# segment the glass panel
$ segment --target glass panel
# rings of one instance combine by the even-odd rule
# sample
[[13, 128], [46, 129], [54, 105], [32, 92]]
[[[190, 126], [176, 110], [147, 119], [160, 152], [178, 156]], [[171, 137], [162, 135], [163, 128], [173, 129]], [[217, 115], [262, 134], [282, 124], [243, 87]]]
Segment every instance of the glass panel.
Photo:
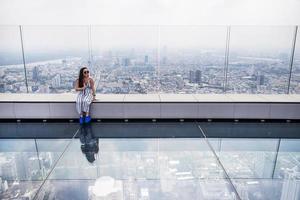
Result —
[[[277, 151], [279, 143], [279, 139], [221, 139], [214, 138], [208, 140], [214, 143], [213, 147], [214, 147], [219, 157], [221, 162], [229, 176], [241, 199], [279, 199], [300, 199], [299, 162], [299, 140], [284, 139], [280, 141], [280, 147], [277, 155]], [[217, 140], [219, 140], [219, 145], [215, 145]]]
[[296, 200], [300, 199], [300, 192], [299, 194], [300, 186], [300, 181], [298, 180], [288, 180], [268, 179], [237, 179], [232, 181], [241, 199], [252, 200]]
[[75, 180], [71, 181], [55, 180], [48, 180], [39, 193], [37, 199], [43, 199], [47, 196], [54, 196], [60, 199], [71, 199], [75, 200], [88, 199], [104, 199], [127, 200], [133, 199], [148, 200], [158, 200], [156, 199], [171, 200], [178, 199], [183, 200], [198, 199], [213, 200], [217, 199], [228, 200], [235, 200], [237, 197], [229, 183], [225, 180], [169, 180], [165, 179], [159, 180], [134, 180], [136, 179], [122, 180], [115, 179], [105, 176], [107, 177], [101, 177], [95, 180]]
[[0, 176], [2, 177], [2, 181], [7, 180], [11, 181], [16, 180], [42, 180], [42, 176], [41, 171], [39, 165], [39, 161], [38, 159], [34, 140], [30, 139], [25, 140], [13, 139], [14, 140], [6, 139], [1, 139], [0, 142], [1, 167]]
[[36, 142], [40, 164], [41, 167], [45, 178], [55, 165], [55, 163], [59, 158], [68, 144], [70, 143], [71, 139], [37, 139]]
[[76, 123], [39, 123], [35, 122], [35, 123], [30, 122], [22, 123], [15, 123], [10, 122], [6, 123], [0, 123], [0, 138], [7, 139], [18, 139], [22, 138], [23, 139], [31, 139], [35, 138], [43, 139], [56, 138], [54, 139], [65, 138], [71, 138], [75, 135], [74, 134], [78, 129], [78, 124]]
[[92, 28], [91, 32], [93, 66], [100, 71], [100, 80], [97, 88], [97, 92], [104, 93], [155, 93], [158, 91], [157, 64], [158, 32], [158, 28], [154, 26], [97, 26]]
[[217, 199], [222, 196], [225, 199], [236, 199], [234, 189], [226, 177], [220, 166], [204, 140], [205, 139], [102, 139], [94, 137], [91, 129], [89, 130], [81, 130], [79, 138], [74, 140], [68, 150], [63, 156], [55, 168], [42, 188], [38, 198], [42, 199], [45, 194], [54, 194], [63, 197], [73, 192], [79, 196], [88, 195], [90, 199], [105, 198], [109, 198], [112, 196], [116, 199], [130, 199], [134, 198], [147, 199], [190, 199], [196, 196], [201, 199]]
[[0, 199], [32, 199], [41, 185], [43, 180], [45, 179], [57, 160], [61, 155], [66, 146], [70, 141], [70, 139], [56, 140], [58, 139], [0, 139]]
[[294, 56], [293, 66], [292, 73], [291, 81], [290, 86], [290, 93], [300, 94], [300, 29], [298, 25], [298, 27], [297, 36], [295, 49]]
[[181, 180], [198, 178], [203, 179], [225, 178], [224, 172], [218, 163], [213, 153], [210, 149], [208, 145], [206, 144], [205, 139], [196, 138], [194, 139], [163, 139], [159, 140], [159, 152], [160, 174], [161, 178], [171, 178]]
[[234, 93], [247, 93], [282, 94], [287, 92], [289, 69], [290, 55], [293, 37], [294, 27], [290, 26], [283, 26], [279, 27], [273, 26], [262, 26], [258, 27], [252, 26], [247, 27], [245, 26], [235, 26], [231, 28], [230, 45], [229, 56], [228, 85], [227, 92]]
[[224, 70], [226, 38], [226, 26], [211, 26], [207, 27], [203, 26], [162, 26], [160, 29], [160, 82], [161, 84], [160, 91], [164, 93], [223, 93]]
[[0, 94], [5, 92], [10, 93], [16, 93], [27, 92], [25, 81], [25, 76], [22, 56], [21, 41], [20, 36], [19, 27], [15, 26], [1, 26], [0, 29]]
[[[89, 133], [81, 133], [80, 137], [80, 141], [74, 140], [72, 144], [62, 158], [51, 175], [50, 179], [87, 179], [96, 178], [100, 176], [109, 176], [115, 179], [126, 179], [133, 177], [136, 179], [157, 179], [161, 178], [176, 179], [215, 178], [224, 178], [225, 176], [221, 168], [218, 164], [214, 156], [203, 139], [103, 139], [95, 138], [89, 130]], [[77, 157], [80, 148], [83, 156]]]
[[280, 146], [277, 158], [276, 166], [274, 174], [274, 178], [293, 179], [300, 179], [300, 161], [299, 163], [300, 157], [300, 140], [296, 139], [292, 140], [282, 139], [280, 143]]
[[37, 93], [59, 93], [70, 92], [74, 87], [74, 83], [78, 75], [79, 69], [83, 66], [88, 66], [89, 53], [88, 42], [88, 26], [26, 26], [23, 27], [24, 43], [24, 49], [25, 53], [28, 82], [30, 92]]
[[44, 177], [43, 169], [41, 167], [36, 150], [34, 140], [30, 139], [23, 140], [17, 139], [9, 140], [11, 139], [1, 139], [0, 144], [0, 199], [19, 199], [32, 198], [36, 194], [37, 190], [40, 186]]
[[[230, 139], [220, 139], [220, 144], [213, 146], [217, 147], [216, 152], [219, 158], [230, 178], [271, 178], [273, 174], [276, 158], [277, 147], [279, 140], [275, 139], [236, 139], [238, 138]], [[215, 144], [216, 140], [211, 139]]]

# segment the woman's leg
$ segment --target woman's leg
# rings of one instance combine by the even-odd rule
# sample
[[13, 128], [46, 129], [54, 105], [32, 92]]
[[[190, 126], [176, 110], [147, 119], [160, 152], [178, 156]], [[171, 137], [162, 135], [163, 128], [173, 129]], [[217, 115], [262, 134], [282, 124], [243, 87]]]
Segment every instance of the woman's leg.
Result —
[[93, 97], [89, 95], [89, 96], [84, 97], [83, 108], [86, 114], [86, 116], [90, 116], [89, 115], [90, 111], [89, 113], [91, 102], [92, 104], [92, 99]]
[[88, 123], [91, 121], [91, 117], [89, 116], [90, 112], [89, 113], [90, 106], [92, 102], [92, 98], [94, 98], [90, 95], [87, 95], [85, 99], [84, 110], [85, 108], [86, 115], [85, 122]]
[[79, 115], [81, 115], [81, 105], [80, 107], [81, 102], [80, 99], [81, 101], [80, 95], [79, 93], [76, 99], [76, 109]]

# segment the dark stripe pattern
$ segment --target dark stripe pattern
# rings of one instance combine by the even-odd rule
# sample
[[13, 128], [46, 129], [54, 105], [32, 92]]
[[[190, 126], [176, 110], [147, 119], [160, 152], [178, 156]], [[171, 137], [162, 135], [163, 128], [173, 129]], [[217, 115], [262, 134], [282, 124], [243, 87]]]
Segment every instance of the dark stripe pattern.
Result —
[[78, 113], [81, 114], [83, 112], [89, 112], [90, 106], [93, 100], [92, 89], [90, 85], [90, 81], [88, 81], [87, 86], [83, 91], [80, 91], [77, 97], [76, 102], [76, 108]]

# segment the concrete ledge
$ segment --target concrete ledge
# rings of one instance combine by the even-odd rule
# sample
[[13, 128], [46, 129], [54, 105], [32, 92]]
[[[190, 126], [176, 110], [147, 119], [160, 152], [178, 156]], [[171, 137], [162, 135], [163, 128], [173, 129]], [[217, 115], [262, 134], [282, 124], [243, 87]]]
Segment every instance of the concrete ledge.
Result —
[[[255, 95], [233, 94], [98, 94], [97, 99], [92, 105], [92, 117], [101, 119], [108, 118], [158, 118], [205, 118], [244, 119], [300, 119], [300, 95]], [[0, 119], [7, 119], [38, 118], [44, 119], [55, 118], [78, 118], [75, 108], [75, 104], [76, 94], [0, 94]]]

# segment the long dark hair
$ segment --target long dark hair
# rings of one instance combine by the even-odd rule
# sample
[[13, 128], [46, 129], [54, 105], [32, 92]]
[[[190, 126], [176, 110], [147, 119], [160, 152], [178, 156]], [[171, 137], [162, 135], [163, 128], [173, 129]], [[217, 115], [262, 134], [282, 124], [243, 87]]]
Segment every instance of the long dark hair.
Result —
[[87, 67], [82, 67], [79, 72], [79, 87], [83, 87], [84, 86], [83, 82], [84, 76], [83, 72], [86, 68], [87, 70]]

